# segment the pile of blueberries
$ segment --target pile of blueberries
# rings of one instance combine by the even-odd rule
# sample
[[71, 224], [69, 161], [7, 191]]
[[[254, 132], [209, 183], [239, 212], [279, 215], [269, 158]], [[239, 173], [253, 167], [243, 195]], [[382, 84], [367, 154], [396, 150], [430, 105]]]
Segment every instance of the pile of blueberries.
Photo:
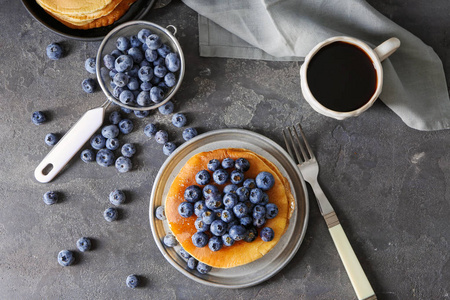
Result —
[[[262, 240], [266, 242], [271, 241], [274, 237], [274, 230], [269, 227], [264, 227], [266, 220], [275, 218], [278, 213], [277, 205], [269, 202], [269, 198], [266, 192], [272, 188], [275, 182], [273, 175], [264, 171], [259, 173], [255, 178], [245, 178], [244, 173], [250, 169], [250, 162], [244, 158], [239, 158], [235, 161], [230, 158], [226, 158], [221, 161], [213, 159], [208, 162], [207, 169], [199, 171], [195, 177], [197, 185], [192, 185], [186, 188], [184, 195], [184, 201], [179, 205], [178, 210], [180, 216], [187, 218], [195, 214], [197, 218], [194, 224], [197, 230], [192, 236], [192, 242], [197, 247], [203, 247], [207, 245], [213, 251], [218, 251], [224, 246], [231, 246], [237, 241], [253, 242], [258, 236], [257, 228], [261, 228], [259, 234]], [[218, 186], [225, 185], [221, 193]]]

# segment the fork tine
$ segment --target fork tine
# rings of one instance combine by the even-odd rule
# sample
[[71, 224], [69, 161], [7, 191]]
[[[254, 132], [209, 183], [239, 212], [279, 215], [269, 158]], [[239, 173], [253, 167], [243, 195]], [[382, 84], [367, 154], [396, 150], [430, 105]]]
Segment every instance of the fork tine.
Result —
[[298, 147], [300, 150], [303, 156], [305, 161], [309, 159], [309, 157], [306, 152], [304, 147], [303, 146], [300, 138], [294, 125], [293, 128], [292, 126], [294, 132]]
[[[288, 127], [287, 130], [289, 134], [288, 134], [290, 141], [290, 143], [288, 143], [286, 137], [285, 130], [283, 130], [283, 133], [289, 154], [294, 158], [295, 156], [297, 159], [298, 163], [300, 163], [304, 162], [304, 155], [302, 158], [302, 156], [298, 151], [297, 147], [294, 145], [296, 144], [294, 141], [293, 135], [290, 127]], [[292, 152], [292, 148], [294, 150], [295, 154]], [[298, 141], [298, 136], [297, 139]]]
[[[292, 148], [290, 143], [289, 143], [287, 139], [285, 130], [287, 129], [283, 129], [282, 131], [284, 140], [286, 147], [287, 150], [290, 156], [293, 158], [295, 157], [294, 153], [292, 152]], [[292, 143], [292, 139], [291, 137], [291, 141]]]
[[[298, 123], [299, 131], [302, 137], [304, 143], [306, 147], [310, 158], [315, 158], [314, 153], [311, 148], [306, 138], [300, 123]], [[303, 154], [305, 155], [303, 147], [301, 147], [302, 151]], [[297, 136], [298, 138], [298, 135]]]

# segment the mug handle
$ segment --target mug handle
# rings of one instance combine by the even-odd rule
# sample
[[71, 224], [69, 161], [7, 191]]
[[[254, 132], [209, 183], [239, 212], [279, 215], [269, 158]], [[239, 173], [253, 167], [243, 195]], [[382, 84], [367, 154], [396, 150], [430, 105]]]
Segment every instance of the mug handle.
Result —
[[378, 56], [381, 62], [387, 58], [399, 48], [401, 43], [399, 39], [394, 37], [392, 37], [384, 42], [374, 49], [375, 52]]

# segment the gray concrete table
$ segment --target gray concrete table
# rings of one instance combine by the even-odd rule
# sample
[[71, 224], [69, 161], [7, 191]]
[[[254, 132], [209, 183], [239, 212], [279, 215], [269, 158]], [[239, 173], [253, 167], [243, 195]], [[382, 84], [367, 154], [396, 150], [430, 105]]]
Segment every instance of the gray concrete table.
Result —
[[[0, 299], [189, 299], [196, 298], [213, 299], [355, 299], [354, 292], [315, 202], [312, 196], [308, 230], [302, 246], [289, 265], [265, 283], [249, 288], [233, 290], [208, 287], [186, 278], [166, 261], [155, 244], [149, 226], [148, 213], [150, 192], [157, 173], [166, 158], [160, 146], [143, 134], [144, 124], [154, 121], [167, 130], [178, 146], [182, 143], [181, 131], [170, 124], [170, 118], [155, 112], [145, 119], [135, 119], [136, 130], [122, 139], [139, 145], [132, 172], [120, 175], [113, 167], [103, 168], [94, 163], [89, 165], [77, 158], [50, 184], [40, 184], [33, 178], [34, 169], [50, 149], [43, 141], [48, 132], [63, 134], [89, 109], [100, 105], [106, 97], [100, 92], [88, 95], [81, 90], [80, 82], [89, 75], [84, 69], [84, 59], [95, 55], [99, 42], [82, 42], [58, 36], [42, 26], [29, 15], [19, 1], [0, 0], [0, 47], [1, 51], [0, 86], [1, 193], [0, 210]], [[256, 61], [198, 57], [197, 14], [177, 0], [163, 8], [153, 10], [144, 18], [162, 25], [175, 24], [179, 29], [178, 38], [184, 50], [187, 62], [186, 76], [175, 101], [176, 110], [187, 115], [190, 124], [201, 133], [220, 128], [244, 128], [263, 134], [282, 145], [281, 128], [301, 121], [322, 165], [320, 179], [374, 288], [380, 299], [448, 299], [450, 291], [450, 220], [450, 154], [449, 147], [450, 131], [422, 132], [410, 129], [393, 113], [380, 102], [360, 117], [344, 121], [336, 121], [317, 114], [303, 100], [299, 87], [299, 63]], [[447, 77], [450, 78], [449, 13], [450, 7], [448, 0], [437, 0], [432, 3], [416, 0], [370, 1], [382, 13], [418, 36], [435, 49], [443, 61]], [[62, 249], [76, 250], [75, 242], [83, 235], [94, 239], [93, 251], [77, 254], [77, 264], [64, 268], [57, 264], [56, 255]], [[114, 223], [105, 222], [101, 213], [109, 206], [108, 193], [117, 188], [125, 190], [130, 201], [120, 207], [122, 218]], [[67, 56], [57, 62], [46, 59], [45, 48], [50, 42], [62, 42], [69, 51]], [[60, 203], [49, 207], [42, 202], [42, 195], [49, 190], [60, 191], [64, 196]], [[133, 290], [125, 287], [125, 278], [132, 272], [145, 278], [141, 288]], [[32, 111], [44, 110], [51, 120], [40, 127], [30, 122]]]

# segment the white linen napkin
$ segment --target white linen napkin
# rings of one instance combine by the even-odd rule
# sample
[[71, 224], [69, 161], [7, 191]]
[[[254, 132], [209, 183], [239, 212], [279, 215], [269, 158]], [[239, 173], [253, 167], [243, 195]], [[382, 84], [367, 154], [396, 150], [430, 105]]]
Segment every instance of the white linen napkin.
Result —
[[272, 60], [303, 60], [307, 53], [318, 43], [332, 36], [345, 35], [360, 39], [374, 47], [391, 37], [398, 37], [401, 42], [400, 48], [383, 63], [384, 75], [383, 91], [379, 98], [409, 126], [419, 130], [450, 129], [450, 101], [443, 68], [441, 61], [432, 48], [426, 45], [422, 41], [381, 14], [363, 0], [244, 0], [183, 0], [184, 3], [199, 13], [199, 22], [200, 56]]

